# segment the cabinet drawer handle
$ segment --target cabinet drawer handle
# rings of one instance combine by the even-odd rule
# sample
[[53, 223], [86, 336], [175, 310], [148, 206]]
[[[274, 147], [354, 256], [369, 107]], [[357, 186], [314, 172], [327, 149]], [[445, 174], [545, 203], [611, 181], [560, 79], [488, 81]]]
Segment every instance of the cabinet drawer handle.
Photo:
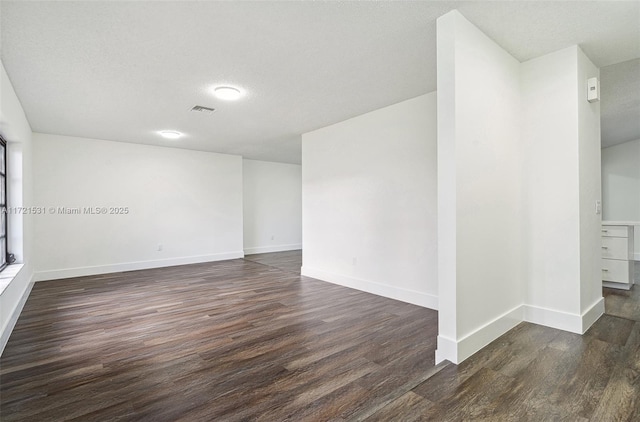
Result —
[[602, 249], [608, 249], [608, 247], [606, 246], [602, 246]]
[[602, 269], [602, 271], [606, 272], [610, 271], [607, 269]]

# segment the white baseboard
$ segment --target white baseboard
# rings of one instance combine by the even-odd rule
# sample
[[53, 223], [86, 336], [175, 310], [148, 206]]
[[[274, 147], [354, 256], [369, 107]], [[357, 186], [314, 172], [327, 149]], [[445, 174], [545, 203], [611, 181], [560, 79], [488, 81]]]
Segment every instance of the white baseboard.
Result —
[[605, 301], [603, 297], [594, 302], [581, 316], [582, 324], [582, 335], [605, 313]]
[[579, 334], [584, 334], [588, 329], [604, 312], [604, 298], [600, 298], [585, 311], [582, 315], [569, 313], [531, 305], [523, 305], [524, 309], [524, 320], [533, 323], [549, 327]]
[[436, 365], [446, 360], [447, 360], [453, 363], [458, 363], [458, 346], [456, 341], [452, 339], [445, 336], [437, 335], [437, 348], [435, 352], [435, 363]]
[[524, 321], [548, 327], [576, 333], [583, 334], [604, 314], [604, 298], [600, 298], [589, 307], [582, 315], [569, 313], [528, 305], [521, 305], [507, 312], [457, 341], [447, 337], [439, 335], [437, 341], [436, 364], [444, 360], [448, 360], [455, 364], [460, 363], [514, 327], [520, 322]]
[[436, 363], [440, 363], [444, 360], [448, 360], [457, 365], [471, 356], [505, 333], [513, 328], [523, 320], [523, 313], [522, 304], [518, 306], [506, 312], [456, 341], [444, 336], [438, 336], [438, 340], [436, 354]]
[[250, 247], [244, 248], [245, 255], [266, 253], [277, 252], [289, 251], [296, 250], [302, 250], [302, 244], [289, 244], [287, 245], [279, 245], [256, 247]]
[[444, 336], [438, 336], [438, 347], [436, 350], [436, 365], [445, 359], [457, 365], [517, 325], [522, 321], [523, 305], [519, 305], [508, 311], [463, 337], [459, 340], [455, 340]]
[[96, 266], [79, 267], [75, 268], [40, 271], [36, 272], [34, 276], [34, 281], [41, 281], [95, 275], [137, 270], [157, 268], [200, 263], [242, 258], [245, 256], [242, 251], [233, 252], [194, 256], [156, 260], [112, 264]]
[[636, 253], [634, 253], [634, 260], [638, 262], [640, 262], [640, 252]]
[[20, 298], [18, 302], [11, 313], [10, 317], [0, 333], [0, 356], [1, 356], [13, 330], [15, 326], [27, 300], [34, 285], [33, 274], [28, 276], [29, 281], [27, 287]]
[[466, 359], [520, 323], [523, 319], [523, 315], [522, 304], [506, 312], [480, 327], [474, 331], [466, 335], [458, 341], [459, 346], [458, 351], [458, 358], [462, 361]]
[[530, 305], [523, 305], [524, 309], [524, 320], [528, 322], [553, 328], [575, 333], [582, 334], [582, 317], [578, 314], [574, 314], [546, 308]]
[[301, 270], [302, 275], [320, 280], [366, 292], [393, 299], [432, 309], [437, 311], [438, 305], [438, 296], [403, 288], [380, 283], [327, 272], [320, 270], [303, 266]]

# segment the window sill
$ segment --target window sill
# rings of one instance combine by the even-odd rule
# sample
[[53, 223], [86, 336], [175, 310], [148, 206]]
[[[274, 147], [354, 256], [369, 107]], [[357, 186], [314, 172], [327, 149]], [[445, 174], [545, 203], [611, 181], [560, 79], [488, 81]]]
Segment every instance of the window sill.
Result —
[[10, 284], [17, 275], [22, 268], [23, 268], [24, 264], [11, 264], [4, 268], [0, 273], [0, 295], [2, 295], [4, 291]]

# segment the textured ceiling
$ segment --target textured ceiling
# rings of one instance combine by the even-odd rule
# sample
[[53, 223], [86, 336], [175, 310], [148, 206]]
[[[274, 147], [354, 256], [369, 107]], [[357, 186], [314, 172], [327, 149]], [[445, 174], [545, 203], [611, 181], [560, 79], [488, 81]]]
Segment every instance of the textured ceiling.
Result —
[[640, 139], [640, 58], [614, 65], [603, 67], [600, 74], [601, 88], [601, 131], [603, 148], [633, 140]]
[[[1, 31], [1, 57], [34, 131], [39, 132], [239, 154], [252, 159], [300, 163], [300, 134], [436, 89], [435, 19], [455, 7], [521, 61], [578, 43], [598, 67], [640, 58], [640, 2], [477, 2], [137, 2], [56, 2], [0, 2]], [[220, 83], [240, 85], [248, 94], [244, 100], [226, 104], [212, 97], [207, 89]], [[179, 141], [163, 140], [155, 132], [166, 128], [183, 131], [187, 135]], [[188, 111], [195, 104], [217, 108], [211, 116]]]

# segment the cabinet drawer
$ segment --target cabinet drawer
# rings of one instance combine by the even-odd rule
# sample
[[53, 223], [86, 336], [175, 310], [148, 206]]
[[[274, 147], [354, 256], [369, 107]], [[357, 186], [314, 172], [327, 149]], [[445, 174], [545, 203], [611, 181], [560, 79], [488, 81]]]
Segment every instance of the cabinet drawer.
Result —
[[629, 238], [629, 233], [628, 226], [602, 226], [601, 231], [603, 237], [620, 237]]
[[602, 245], [602, 258], [626, 260], [630, 259], [629, 243], [627, 238], [611, 237], [604, 237], [601, 239]]
[[602, 259], [602, 280], [607, 281], [625, 283], [630, 283], [630, 261], [618, 260]]

